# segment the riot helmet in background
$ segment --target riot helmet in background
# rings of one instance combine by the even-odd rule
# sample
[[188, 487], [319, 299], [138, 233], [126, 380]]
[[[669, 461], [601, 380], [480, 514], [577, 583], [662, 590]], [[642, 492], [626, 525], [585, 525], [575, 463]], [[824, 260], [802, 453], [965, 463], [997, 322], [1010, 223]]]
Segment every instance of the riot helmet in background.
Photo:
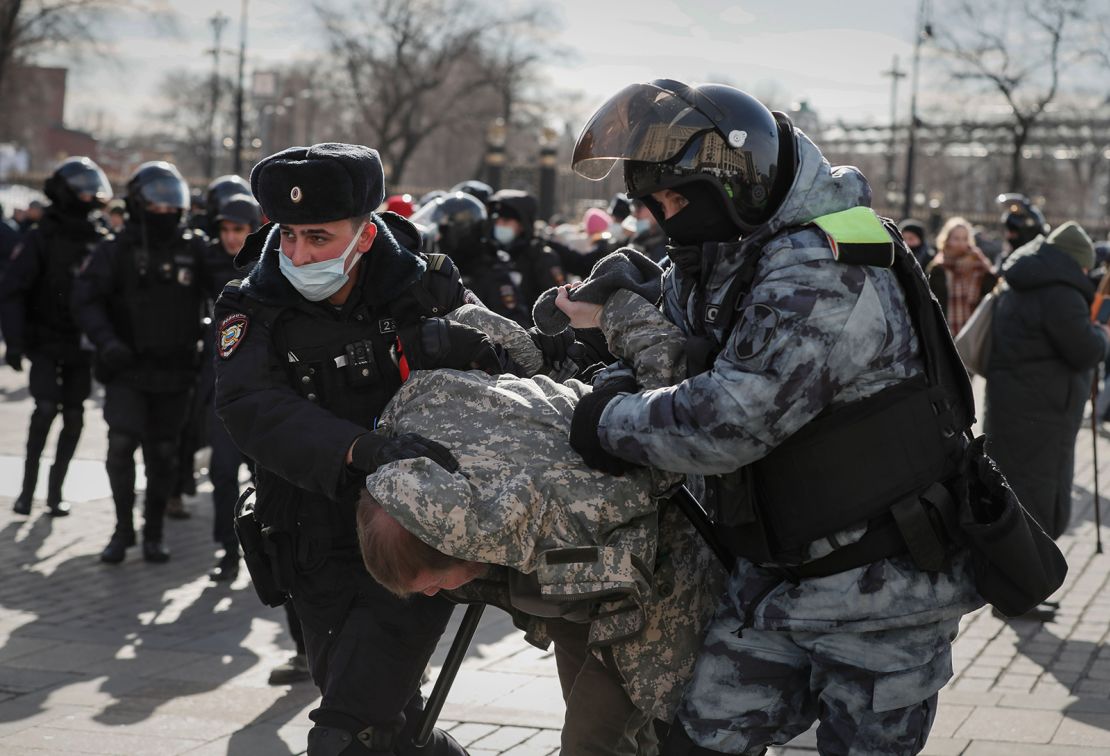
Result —
[[106, 176], [99, 166], [88, 157], [74, 156], [62, 161], [44, 183], [44, 192], [58, 212], [69, 215], [83, 216], [96, 209], [105, 207], [112, 198], [112, 188]]

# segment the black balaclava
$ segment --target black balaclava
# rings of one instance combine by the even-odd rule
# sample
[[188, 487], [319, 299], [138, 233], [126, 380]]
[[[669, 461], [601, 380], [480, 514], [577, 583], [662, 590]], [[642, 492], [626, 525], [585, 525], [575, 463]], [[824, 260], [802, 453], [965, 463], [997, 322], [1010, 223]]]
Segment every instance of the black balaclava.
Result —
[[689, 204], [670, 218], [660, 221], [661, 226], [673, 244], [680, 246], [699, 245], [712, 242], [727, 242], [736, 240], [741, 235], [741, 230], [731, 218], [718, 189], [705, 181], [696, 181], [674, 188], [686, 198]]

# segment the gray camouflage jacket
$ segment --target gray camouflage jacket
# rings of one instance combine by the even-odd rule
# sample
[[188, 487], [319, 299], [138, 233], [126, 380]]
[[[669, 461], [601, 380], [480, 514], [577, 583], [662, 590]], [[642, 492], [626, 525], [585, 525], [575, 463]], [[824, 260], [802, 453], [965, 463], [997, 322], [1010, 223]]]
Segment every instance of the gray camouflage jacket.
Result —
[[[447, 445], [461, 464], [455, 475], [424, 458], [387, 465], [366, 479], [369, 493], [409, 530], [444, 553], [463, 559], [505, 566], [537, 577], [542, 597], [554, 603], [587, 600], [591, 605], [590, 646], [619, 673], [632, 701], [643, 711], [670, 720], [689, 676], [707, 623], [724, 587], [725, 572], [678, 509], [658, 501], [682, 478], [641, 468], [618, 478], [589, 469], [567, 441], [573, 408], [589, 387], [573, 379], [561, 385], [541, 375], [530, 379], [446, 370], [414, 372], [383, 411], [380, 423], [392, 433], [415, 432]], [[684, 378], [683, 336], [649, 301], [623, 290], [611, 296], [601, 323], [612, 349], [628, 356], [642, 385], [659, 386]], [[461, 309], [451, 317], [488, 331], [497, 325], [488, 314]], [[546, 648], [542, 619], [528, 625], [529, 639]], [[506, 606], [504, 590], [491, 602]], [[494, 333], [501, 343], [512, 342]]]
[[[751, 289], [740, 303], [742, 315], [730, 334], [709, 324], [709, 334], [723, 346], [711, 369], [673, 386], [618, 397], [604, 411], [599, 432], [604, 447], [624, 459], [679, 473], [708, 475], [730, 473], [763, 457], [825, 409], [859, 400], [924, 371], [918, 342], [893, 270], [837, 263], [825, 234], [809, 222], [823, 215], [870, 204], [870, 187], [855, 167], [832, 168], [812, 142], [798, 131], [798, 167], [795, 181], [782, 206], [754, 241], [717, 245], [703, 291], [706, 310], [721, 303], [742, 262], [761, 239], [763, 252]], [[947, 572], [924, 574], [903, 557], [792, 585], [741, 558], [731, 578], [729, 592], [742, 614], [755, 628], [821, 631], [848, 629], [861, 631], [928, 622], [961, 614], [981, 605], [961, 555]], [[681, 302], [682, 274], [672, 265], [664, 282], [664, 312], [689, 335], [693, 331], [695, 296]], [[836, 539], [841, 545], [859, 538], [866, 529], [865, 522]], [[810, 546], [810, 559], [826, 554], [833, 548], [824, 540]]]

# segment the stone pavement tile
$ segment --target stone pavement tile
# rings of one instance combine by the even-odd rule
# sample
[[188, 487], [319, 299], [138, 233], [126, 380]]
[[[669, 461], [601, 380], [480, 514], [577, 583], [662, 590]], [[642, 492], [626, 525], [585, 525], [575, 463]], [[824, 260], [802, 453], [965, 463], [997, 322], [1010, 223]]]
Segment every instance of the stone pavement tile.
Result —
[[1110, 752], [1110, 716], [1093, 714], [1073, 714], [1069, 712], [1060, 726], [1052, 740], [1053, 744], [1082, 746], [1100, 749], [1103, 753]]
[[985, 706], [987, 707], [997, 705], [1002, 697], [1002, 693], [968, 693], [956, 690], [946, 687], [939, 693], [939, 702], [942, 704], [956, 704], [974, 706]]
[[135, 676], [115, 675], [110, 678], [100, 676], [90, 679], [84, 679], [58, 686], [46, 692], [47, 705], [66, 704], [101, 708], [111, 705], [118, 705], [122, 697], [147, 685], [149, 681]]
[[[44, 709], [39, 700], [29, 700], [29, 697], [22, 697], [0, 703], [0, 738], [28, 729], [46, 725], [53, 720], [70, 713], [86, 711], [78, 706], [59, 705]], [[0, 748], [0, 753], [8, 753]]]
[[197, 739], [178, 739], [166, 737], [153, 738], [148, 735], [140, 735], [117, 731], [96, 734], [93, 738], [88, 732], [43, 726], [21, 731], [0, 739], [0, 753], [20, 754], [22, 747], [43, 748], [57, 753], [124, 754], [131, 756], [171, 756], [191, 750], [204, 741]]
[[921, 752], [921, 756], [960, 756], [968, 746], [969, 741], [962, 739], [953, 739], [942, 737], [936, 737], [930, 736]]
[[503, 726], [472, 742], [473, 747], [477, 749], [486, 749], [498, 751], [503, 751], [523, 743], [538, 732], [538, 728]]
[[239, 730], [226, 737], [219, 738], [186, 752], [190, 756], [294, 756], [305, 753], [307, 746], [307, 736], [312, 724], [305, 720], [305, 724], [289, 723], [275, 730], [272, 726], [257, 725]]
[[[149, 711], [156, 709], [161, 713], [235, 723], [241, 726], [251, 723], [280, 719], [292, 722], [299, 721], [308, 722], [307, 717], [299, 717], [299, 711], [315, 706], [319, 698], [318, 691], [309, 684], [293, 686], [269, 687], [263, 689], [245, 688], [228, 685], [215, 689], [198, 690], [187, 683], [175, 689], [170, 682], [161, 687], [157, 682], [147, 681], [149, 687], [132, 691], [117, 702], [116, 708]], [[146, 689], [150, 695], [142, 695]]]
[[547, 756], [557, 754], [557, 749], [552, 749], [538, 746], [534, 746], [527, 743], [523, 743], [501, 752], [501, 756]]
[[504, 697], [531, 682], [534, 678], [522, 675], [474, 669], [469, 669], [464, 665], [460, 670], [452, 686], [448, 702], [459, 705], [468, 705], [485, 704]]
[[227, 735], [237, 730], [240, 725], [226, 721], [160, 714], [149, 714], [141, 716], [135, 711], [110, 709], [103, 711], [85, 711], [71, 713], [50, 721], [49, 727], [58, 729], [77, 730], [88, 733], [95, 739], [125, 729], [128, 734], [145, 735], [154, 739], [166, 736], [175, 739], [203, 741], [207, 739]]
[[1038, 676], [1034, 675], [1025, 675], [1006, 673], [995, 683], [994, 689], [1007, 692], [1012, 691], [1026, 693], [1030, 691], [1038, 681]]
[[0, 640], [0, 664], [7, 664], [23, 656], [57, 646], [60, 642], [53, 640], [11, 635]]
[[965, 705], [949, 704], [940, 701], [930, 735], [946, 738], [950, 737], [972, 712], [974, 707]]
[[978, 707], [954, 733], [954, 737], [975, 740], [991, 740], [1027, 743], [1049, 743], [1064, 716], [1056, 712]]
[[4, 665], [0, 667], [0, 692], [27, 693], [84, 679], [84, 676], [75, 673], [24, 669]]
[[107, 645], [92, 643], [71, 642], [51, 645], [35, 652], [20, 656], [5, 663], [9, 666], [30, 669], [70, 672], [84, 672], [91, 664], [113, 658], [118, 650], [118, 645]]
[[1098, 756], [1091, 749], [1059, 745], [1046, 745], [1024, 744], [1017, 749], [1013, 743], [984, 740], [973, 740], [961, 756]]
[[495, 699], [490, 703], [494, 706], [509, 707], [525, 711], [547, 712], [554, 716], [562, 716], [565, 712], [565, 707], [559, 682], [557, 678], [548, 678], [543, 677], [535, 679], [523, 686], [502, 697]]
[[534, 735], [524, 742], [528, 745], [533, 745], [539, 748], [545, 747], [549, 749], [557, 749], [560, 745], [561, 731], [556, 729], [541, 729]]
[[1039, 695], [1035, 693], [1029, 694], [1008, 693], [1003, 695], [997, 705], [1004, 708], [1029, 709], [1034, 709], [1052, 711], [1062, 711], [1079, 700], [1076, 696], [1068, 695]]
[[453, 704], [449, 702], [444, 707], [444, 715], [450, 719], [465, 722], [477, 722], [501, 725], [509, 725], [529, 727], [558, 729], [563, 726], [564, 712], [555, 713], [548, 711], [525, 710], [520, 708], [487, 704]]
[[497, 729], [497, 725], [480, 723], [464, 722], [449, 730], [449, 733], [465, 747], [486, 736], [493, 732]]

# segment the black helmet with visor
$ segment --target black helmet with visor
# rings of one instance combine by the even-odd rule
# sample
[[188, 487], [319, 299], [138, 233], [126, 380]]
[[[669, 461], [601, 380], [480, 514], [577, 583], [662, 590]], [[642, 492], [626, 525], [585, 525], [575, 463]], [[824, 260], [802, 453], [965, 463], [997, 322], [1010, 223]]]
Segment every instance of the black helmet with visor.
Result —
[[104, 207], [112, 197], [112, 189], [108, 179], [100, 167], [88, 157], [77, 156], [68, 158], [59, 164], [47, 179], [44, 185], [44, 192], [59, 212], [84, 215], [95, 209]]
[[574, 172], [590, 180], [604, 179], [619, 160], [623, 165], [627, 194], [645, 203], [662, 223], [662, 211], [650, 194], [701, 181], [714, 187], [734, 225], [746, 234], [772, 217], [793, 182], [795, 157], [793, 128], [785, 114], [773, 113], [753, 97], [731, 86], [709, 84], [692, 87], [676, 81], [663, 79], [628, 86], [604, 103], [588, 122], [577, 141], [572, 160]]

